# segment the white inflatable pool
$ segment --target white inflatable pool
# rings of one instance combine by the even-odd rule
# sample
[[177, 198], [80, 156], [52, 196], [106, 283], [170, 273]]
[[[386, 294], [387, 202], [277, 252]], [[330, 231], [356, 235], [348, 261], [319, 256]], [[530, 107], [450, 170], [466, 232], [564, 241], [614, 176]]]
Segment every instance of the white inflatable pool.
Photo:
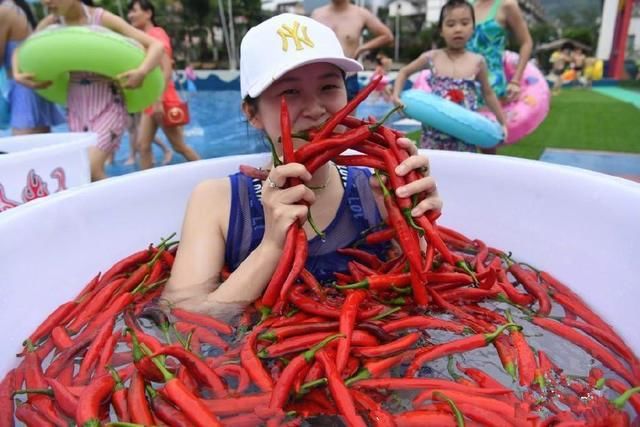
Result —
[[[569, 284], [608, 321], [613, 324], [634, 350], [640, 353], [640, 332], [635, 311], [640, 297], [637, 256], [640, 251], [640, 184], [580, 169], [506, 157], [435, 151], [428, 152], [445, 206], [440, 222], [496, 247], [512, 251], [516, 257], [551, 272]], [[175, 231], [179, 232], [187, 198], [195, 184], [206, 178], [224, 176], [235, 171], [240, 163], [259, 165], [266, 161], [265, 154], [214, 159], [171, 166], [123, 176], [56, 194], [28, 205], [15, 208], [0, 215], [0, 284], [0, 326], [0, 377], [16, 362], [15, 353], [20, 350], [23, 339], [58, 305], [72, 298], [90, 278], [119, 259]]]
[[96, 145], [96, 134], [90, 133], [51, 133], [0, 138], [0, 213], [22, 204], [63, 190], [90, 182], [90, 171], [87, 146]]

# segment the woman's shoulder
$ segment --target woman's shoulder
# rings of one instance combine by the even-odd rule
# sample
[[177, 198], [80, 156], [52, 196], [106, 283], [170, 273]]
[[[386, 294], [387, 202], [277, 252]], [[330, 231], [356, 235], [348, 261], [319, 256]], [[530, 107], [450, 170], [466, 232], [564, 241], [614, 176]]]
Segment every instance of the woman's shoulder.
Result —
[[158, 38], [169, 38], [167, 33], [166, 32], [162, 27], [158, 26], [152, 26], [147, 32], [150, 36]]
[[216, 208], [220, 205], [221, 201], [227, 199], [230, 192], [230, 183], [228, 178], [218, 178], [216, 179], [207, 179], [197, 184], [192, 191], [190, 198], [190, 205], [196, 205], [200, 207]]

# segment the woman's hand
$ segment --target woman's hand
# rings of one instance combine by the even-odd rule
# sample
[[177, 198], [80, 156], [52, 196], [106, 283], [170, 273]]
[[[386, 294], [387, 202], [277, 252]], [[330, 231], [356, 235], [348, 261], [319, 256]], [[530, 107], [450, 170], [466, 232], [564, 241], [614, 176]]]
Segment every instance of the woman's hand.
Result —
[[[417, 217], [431, 211], [439, 212], [442, 208], [442, 201], [438, 194], [435, 180], [429, 174], [430, 171], [428, 158], [418, 153], [418, 150], [414, 142], [407, 138], [398, 138], [397, 142], [400, 147], [404, 149], [411, 155], [398, 165], [395, 171], [398, 176], [403, 177], [415, 170], [421, 174], [422, 178], [398, 188], [395, 193], [397, 197], [410, 198], [415, 194], [425, 193], [426, 197], [418, 201], [411, 212], [412, 216]], [[375, 191], [380, 192], [379, 184], [376, 178], [372, 177], [371, 183]]]
[[512, 81], [508, 83], [507, 88], [507, 97], [506, 97], [508, 102], [512, 102], [518, 100], [521, 92], [520, 84], [514, 81]]
[[138, 69], [134, 69], [122, 73], [117, 76], [117, 80], [119, 81], [123, 88], [128, 89], [133, 89], [137, 88], [141, 86], [146, 74], [142, 70]]
[[31, 89], [43, 89], [49, 87], [52, 83], [52, 81], [39, 81], [35, 80], [35, 74], [31, 73], [16, 73], [12, 76], [16, 82]]
[[503, 124], [502, 127], [503, 134], [503, 138], [502, 141], [505, 142], [507, 141], [508, 137], [508, 129], [506, 124]]
[[395, 92], [391, 94], [391, 100], [395, 107], [404, 107], [404, 105], [399, 96]]
[[312, 176], [303, 165], [296, 162], [272, 168], [262, 187], [262, 198], [265, 220], [265, 230], [262, 242], [271, 244], [282, 248], [288, 228], [297, 220], [302, 224], [306, 221], [308, 208], [303, 202], [311, 205], [315, 200], [315, 193], [303, 184], [288, 188], [284, 188], [288, 178], [298, 178], [305, 182], [309, 181]]

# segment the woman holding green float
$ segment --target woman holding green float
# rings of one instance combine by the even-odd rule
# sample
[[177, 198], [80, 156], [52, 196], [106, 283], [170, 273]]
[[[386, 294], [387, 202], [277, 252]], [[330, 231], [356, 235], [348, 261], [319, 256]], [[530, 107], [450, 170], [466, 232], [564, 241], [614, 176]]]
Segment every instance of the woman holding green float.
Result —
[[[89, 155], [91, 167], [91, 177], [93, 181], [105, 178], [104, 164], [110, 153], [117, 149], [127, 122], [127, 108], [122, 90], [139, 88], [145, 78], [160, 62], [163, 52], [162, 44], [143, 32], [136, 29], [128, 24], [122, 19], [101, 8], [95, 8], [78, 0], [43, 0], [43, 4], [48, 8], [50, 14], [41, 21], [35, 31], [39, 31], [56, 24], [67, 27], [82, 26], [100, 26], [136, 41], [144, 47], [145, 52], [144, 59], [137, 67], [110, 77], [108, 71], [96, 70], [92, 72], [76, 71], [71, 72], [66, 97], [68, 109], [68, 122], [70, 130], [76, 132], [95, 132], [99, 135], [97, 145], [90, 148]], [[16, 81], [28, 87], [36, 89], [45, 89], [51, 85], [53, 81], [41, 80], [33, 73], [24, 72], [19, 65], [19, 49], [14, 53], [13, 74]], [[78, 32], [77, 37], [84, 37], [91, 35], [94, 31]]]

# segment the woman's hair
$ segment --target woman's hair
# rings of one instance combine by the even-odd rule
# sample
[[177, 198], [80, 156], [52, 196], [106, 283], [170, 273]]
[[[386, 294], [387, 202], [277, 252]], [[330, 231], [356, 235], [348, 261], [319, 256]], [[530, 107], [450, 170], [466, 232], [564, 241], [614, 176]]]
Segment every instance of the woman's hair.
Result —
[[[17, 6], [22, 10], [32, 29], [36, 27], [37, 26], [37, 22], [30, 7], [26, 1], [24, 0], [13, 0], [16, 6]], [[2, 0], [0, 0], [0, 5], [2, 2]]]
[[95, 5], [93, 0], [81, 0], [81, 2], [87, 6], [94, 7]]
[[155, 8], [153, 4], [150, 0], [131, 0], [128, 5], [128, 11], [132, 10], [137, 3], [141, 9], [146, 12], [151, 12], [151, 21], [154, 26], [156, 25], [155, 18]]
[[447, 12], [453, 9], [460, 7], [465, 7], [469, 9], [471, 14], [473, 26], [475, 27], [475, 14], [473, 6], [466, 0], [448, 0], [445, 5], [441, 9], [438, 24], [438, 30], [442, 31], [443, 26], [445, 18]]

